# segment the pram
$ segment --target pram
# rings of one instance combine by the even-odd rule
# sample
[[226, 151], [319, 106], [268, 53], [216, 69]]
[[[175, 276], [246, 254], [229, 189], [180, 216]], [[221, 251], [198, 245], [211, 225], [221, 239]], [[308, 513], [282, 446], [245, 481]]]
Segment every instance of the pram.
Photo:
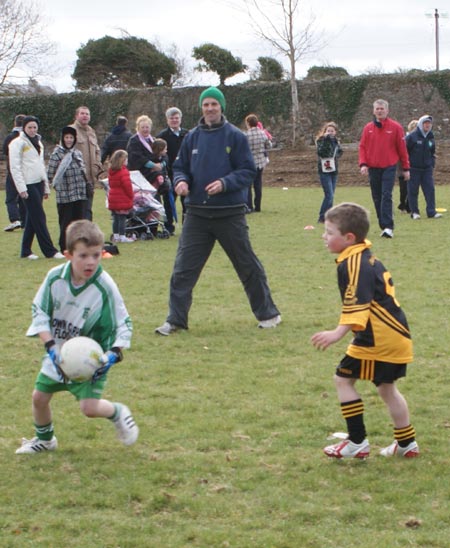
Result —
[[[156, 237], [162, 239], [168, 239], [171, 235], [164, 225], [166, 218], [164, 207], [155, 197], [157, 191], [145, 178], [139, 171], [130, 171], [130, 176], [132, 183], [134, 195], [133, 202], [133, 207], [127, 216], [125, 235], [130, 238], [145, 240], [152, 240]], [[108, 179], [104, 179], [100, 181], [108, 197], [109, 187]], [[106, 207], [108, 208], [107, 196], [106, 198]]]

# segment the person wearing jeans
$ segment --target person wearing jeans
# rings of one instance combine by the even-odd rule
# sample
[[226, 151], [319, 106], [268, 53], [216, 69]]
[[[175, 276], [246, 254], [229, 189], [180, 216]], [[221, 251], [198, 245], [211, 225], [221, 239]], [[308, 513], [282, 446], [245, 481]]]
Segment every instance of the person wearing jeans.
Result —
[[[321, 185], [324, 193], [324, 197], [320, 208], [318, 222], [324, 224], [325, 212], [333, 206], [334, 196], [338, 178], [338, 159], [343, 153], [337, 138], [337, 125], [333, 122], [326, 122], [322, 127], [316, 138], [316, 144], [318, 159], [318, 171]], [[332, 162], [328, 161], [332, 159]]]

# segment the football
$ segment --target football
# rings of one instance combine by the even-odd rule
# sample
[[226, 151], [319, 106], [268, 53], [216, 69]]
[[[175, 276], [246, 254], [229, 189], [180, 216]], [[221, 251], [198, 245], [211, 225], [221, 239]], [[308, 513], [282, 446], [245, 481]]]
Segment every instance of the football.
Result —
[[62, 345], [61, 352], [61, 368], [64, 373], [70, 380], [78, 382], [84, 382], [91, 379], [96, 369], [100, 367], [99, 359], [103, 352], [101, 346], [94, 340], [88, 337], [80, 336], [68, 340]]

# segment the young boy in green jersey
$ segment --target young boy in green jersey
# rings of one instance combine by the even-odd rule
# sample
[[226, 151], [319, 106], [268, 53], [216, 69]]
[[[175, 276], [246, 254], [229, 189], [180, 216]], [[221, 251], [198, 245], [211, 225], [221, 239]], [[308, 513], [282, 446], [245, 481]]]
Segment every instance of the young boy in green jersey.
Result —
[[316, 348], [323, 350], [342, 339], [351, 330], [354, 336], [347, 349], [345, 356], [337, 367], [334, 379], [343, 417], [346, 421], [348, 432], [347, 439], [324, 448], [325, 455], [336, 458], [365, 458], [371, 453], [364, 422], [364, 403], [355, 388], [356, 379], [372, 380], [389, 411], [394, 425], [394, 441], [380, 452], [384, 456], [417, 457], [419, 450], [415, 437], [415, 431], [410, 423], [408, 407], [405, 399], [394, 384], [397, 379], [406, 375], [406, 364], [412, 360], [412, 342], [406, 317], [395, 297], [394, 285], [390, 274], [383, 265], [370, 251], [371, 244], [366, 238], [369, 228], [369, 214], [363, 207], [353, 203], [343, 203], [328, 210], [325, 217], [325, 230], [323, 237], [329, 252], [337, 254], [338, 282], [343, 305], [338, 326], [333, 330], [315, 333], [310, 340]]
[[[101, 398], [106, 381], [107, 373], [111, 366], [122, 360], [122, 348], [129, 348], [132, 332], [132, 324], [121, 295], [116, 284], [100, 265], [105, 237], [97, 225], [87, 220], [81, 220], [71, 223], [66, 232], [67, 262], [50, 270], [35, 297], [32, 306], [32, 321], [26, 336], [39, 336], [46, 350], [32, 396], [32, 407], [36, 436], [30, 440], [23, 439], [21, 447], [16, 450], [16, 454], [33, 454], [57, 449], [57, 441], [54, 432], [50, 402], [55, 392], [68, 391], [78, 400], [81, 412], [89, 418], [107, 418], [114, 424], [119, 440], [126, 445], [131, 445], [137, 440], [139, 430], [127, 406]], [[101, 365], [95, 372], [92, 381], [82, 382], [67, 381], [60, 367], [61, 362], [60, 348], [65, 341], [77, 336], [87, 336], [97, 341], [105, 351], [100, 360]]]

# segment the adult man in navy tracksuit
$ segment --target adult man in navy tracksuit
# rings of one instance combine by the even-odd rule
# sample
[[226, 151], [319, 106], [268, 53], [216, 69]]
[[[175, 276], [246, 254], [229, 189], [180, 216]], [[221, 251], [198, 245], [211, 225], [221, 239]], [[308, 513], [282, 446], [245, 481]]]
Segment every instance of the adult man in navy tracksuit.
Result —
[[434, 136], [432, 130], [432, 116], [425, 115], [420, 118], [416, 129], [406, 136], [406, 144], [409, 156], [410, 166], [410, 179], [408, 185], [408, 201], [411, 212], [411, 217], [415, 220], [421, 219], [418, 204], [418, 199], [419, 189], [421, 186], [426, 202], [426, 212], [428, 218], [439, 218], [443, 216], [436, 212], [435, 201], [435, 188], [433, 174], [435, 163], [435, 145]]
[[281, 316], [272, 299], [265, 272], [250, 244], [245, 213], [248, 189], [257, 173], [246, 136], [237, 128], [228, 122], [223, 115], [225, 108], [225, 98], [218, 88], [212, 87], [203, 91], [198, 102], [203, 115], [197, 127], [190, 131], [183, 141], [178, 156], [173, 165], [175, 192], [180, 196], [185, 196], [186, 213], [170, 283], [169, 313], [165, 323], [156, 329], [156, 333], [167, 335], [179, 329], [187, 329], [189, 309], [192, 303], [192, 291], [217, 240], [230, 259], [244, 287], [253, 312], [259, 322], [258, 326], [262, 328], [276, 327], [281, 321]]

